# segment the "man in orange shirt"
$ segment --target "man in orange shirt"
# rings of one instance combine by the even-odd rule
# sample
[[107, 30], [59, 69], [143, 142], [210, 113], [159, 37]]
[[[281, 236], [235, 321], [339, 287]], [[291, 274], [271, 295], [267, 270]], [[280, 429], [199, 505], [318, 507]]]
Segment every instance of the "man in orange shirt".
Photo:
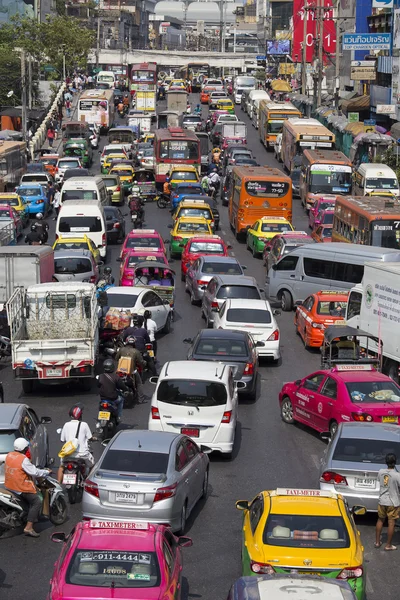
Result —
[[14, 442], [14, 451], [7, 454], [5, 461], [5, 478], [4, 487], [21, 497], [29, 506], [26, 526], [24, 530], [25, 535], [32, 537], [39, 537], [39, 534], [34, 531], [33, 524], [38, 521], [42, 506], [42, 501], [37, 491], [33, 478], [43, 477], [52, 472], [48, 469], [40, 469], [33, 465], [27, 455], [29, 450], [29, 442], [23, 438], [17, 438]]

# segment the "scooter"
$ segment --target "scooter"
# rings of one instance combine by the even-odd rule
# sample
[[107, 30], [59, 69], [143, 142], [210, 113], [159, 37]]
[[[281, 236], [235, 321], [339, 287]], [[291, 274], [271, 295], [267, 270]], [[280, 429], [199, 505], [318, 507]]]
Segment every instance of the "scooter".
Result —
[[[0, 539], [8, 532], [24, 527], [27, 521], [28, 506], [19, 496], [10, 492], [0, 491]], [[68, 514], [67, 509], [67, 504], [63, 489], [56, 479], [48, 475], [45, 477], [38, 479], [37, 484], [39, 489], [43, 495], [48, 495], [49, 499], [49, 518], [52, 523], [56, 525], [61, 525], [66, 522]]]
[[134, 228], [142, 228], [144, 221], [144, 210], [142, 200], [138, 197], [131, 197], [129, 203], [129, 207], [131, 216], [132, 224]]
[[63, 478], [63, 484], [67, 491], [69, 503], [74, 504], [82, 499], [83, 491], [83, 485], [87, 475], [87, 469], [85, 460], [78, 457], [73, 458], [71, 457], [65, 457], [63, 460], [64, 469]]
[[114, 402], [109, 400], [101, 399], [99, 403], [98, 421], [96, 423], [96, 436], [101, 438], [102, 442], [107, 439], [111, 439], [114, 435], [118, 425], [117, 414], [118, 413], [117, 408]]

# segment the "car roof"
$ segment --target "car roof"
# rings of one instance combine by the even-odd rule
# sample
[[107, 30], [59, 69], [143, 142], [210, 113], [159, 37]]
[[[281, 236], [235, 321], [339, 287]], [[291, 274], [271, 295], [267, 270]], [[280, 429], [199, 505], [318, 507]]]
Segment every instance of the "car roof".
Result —
[[[156, 453], [155, 452], [169, 454], [172, 443], [181, 435], [175, 433], [144, 430], [124, 430], [117, 433], [108, 445], [107, 449], [117, 450], [134, 451], [141, 449], [145, 452]], [[187, 361], [181, 361], [186, 367], [188, 363]]]
[[320, 301], [328, 301], [337, 299], [344, 300], [342, 301], [348, 300], [349, 292], [344, 290], [342, 291], [339, 290], [337, 291], [322, 290], [312, 295], [314, 296]]
[[91, 528], [90, 521], [78, 523], [76, 532], [79, 537], [77, 548], [83, 548], [89, 550], [127, 550], [144, 551], [148, 552], [155, 551], [156, 546], [155, 541], [156, 530], [151, 525], [148, 530], [118, 529], [108, 529], [104, 528], [98, 529]]
[[207, 223], [207, 219], [204, 218], [206, 217], [193, 217], [187, 216], [189, 217], [179, 217], [176, 221], [177, 224], [182, 223], [180, 222], [187, 223], [196, 223], [194, 224], [201, 223]]
[[355, 422], [344, 422], [339, 425], [340, 429], [340, 433], [339, 434], [340, 438], [363, 439], [368, 439], [390, 441], [400, 441], [400, 429], [398, 425], [379, 423]]
[[202, 329], [199, 333], [200, 338], [213, 339], [233, 339], [237, 340], [245, 338], [249, 336], [248, 332], [244, 331], [237, 330], [223, 329]]
[[204, 255], [202, 258], [203, 263], [207, 262], [208, 261], [215, 263], [221, 263], [225, 264], [229, 263], [234, 264], [238, 264], [240, 267], [240, 264], [236, 258], [229, 256], [220, 256], [208, 255]]
[[160, 237], [160, 235], [156, 230], [146, 229], [134, 229], [130, 231], [126, 237], [130, 237], [141, 236], [144, 234], [147, 236], [155, 236]]
[[213, 278], [217, 279], [220, 285], [224, 285], [235, 284], [243, 286], [258, 286], [258, 285], [254, 277], [241, 275], [214, 275]]
[[92, 257], [92, 253], [90, 250], [82, 248], [83, 249], [70, 249], [72, 250], [65, 249], [59, 250], [55, 250], [54, 255], [54, 259], [66, 258], [70, 257], [71, 258], [79, 257], [86, 258], [90, 258]]
[[215, 379], [216, 382], [220, 381], [224, 371], [225, 365], [217, 363], [213, 361], [188, 361], [172, 361], [165, 363], [160, 374], [159, 381], [166, 378], [191, 379], [201, 380], [205, 378]]
[[[315, 515], [332, 516], [342, 516], [339, 506], [337, 495], [333, 494], [333, 497], [314, 496], [292, 495], [279, 495], [279, 490], [264, 493], [265, 496], [270, 496], [271, 504], [270, 513], [279, 514]], [[297, 490], [301, 492], [302, 490]]]
[[18, 428], [20, 424], [20, 416], [23, 409], [27, 407], [27, 405], [18, 403], [4, 403], [0, 405], [0, 430], [4, 430], [9, 429]]
[[[394, 383], [388, 376], [384, 374], [374, 370], [370, 371], [362, 371], [358, 370], [350, 371], [338, 371], [336, 367], [328, 371], [322, 371], [325, 373], [333, 375], [344, 382], [367, 382], [382, 381]], [[399, 394], [400, 396], [400, 389]]]
[[202, 186], [200, 182], [182, 182], [177, 184], [175, 190], [179, 189], [181, 187], [190, 187], [194, 186], [198, 187]]
[[129, 295], [138, 296], [140, 293], [149, 291], [149, 288], [145, 287], [137, 286], [133, 286], [132, 288], [127, 286], [113, 286], [115, 287], [108, 288], [106, 292], [108, 296], [109, 295], [120, 294], [125, 294]]
[[267, 300], [261, 299], [252, 299], [228, 298], [226, 301], [227, 304], [229, 304], [229, 308], [248, 308], [257, 309], [270, 310], [269, 303]]

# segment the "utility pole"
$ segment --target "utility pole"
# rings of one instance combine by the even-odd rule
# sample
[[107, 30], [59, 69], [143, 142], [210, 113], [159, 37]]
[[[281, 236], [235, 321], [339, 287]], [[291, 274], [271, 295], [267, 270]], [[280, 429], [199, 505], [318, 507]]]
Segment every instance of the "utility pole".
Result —
[[223, 30], [224, 24], [223, 20], [224, 16], [224, 0], [220, 0], [220, 30], [219, 34], [220, 46], [220, 50], [221, 54], [224, 50], [223, 45], [224, 42], [223, 37]]
[[98, 68], [99, 64], [100, 41], [100, 31], [101, 21], [99, 13], [98, 12], [97, 23], [97, 31], [96, 50], [96, 69]]
[[321, 104], [322, 87], [323, 75], [323, 55], [324, 33], [324, 5], [323, 0], [319, 0], [319, 8], [318, 23], [319, 27], [318, 42], [318, 77], [317, 100], [317, 106], [319, 107]]
[[302, 94], [306, 94], [307, 82], [307, 27], [309, 11], [310, 9], [306, 3], [306, 0], [304, 0], [303, 13], [303, 35], [302, 58]]
[[336, 33], [335, 64], [335, 108], [338, 109], [339, 107], [339, 102], [340, 80], [340, 63], [339, 65], [340, 57], [340, 52], [341, 32], [339, 16], [339, 0], [337, 0], [336, 7], [336, 21], [335, 25]]
[[27, 80], [28, 86], [28, 108], [32, 110], [32, 60], [31, 55], [28, 55], [28, 82]]
[[26, 141], [27, 137], [27, 105], [26, 82], [26, 71], [25, 54], [25, 50], [21, 48], [20, 50], [21, 68], [21, 89], [22, 87], [21, 96], [21, 101], [22, 107], [21, 111], [22, 123], [22, 132], [23, 140]]

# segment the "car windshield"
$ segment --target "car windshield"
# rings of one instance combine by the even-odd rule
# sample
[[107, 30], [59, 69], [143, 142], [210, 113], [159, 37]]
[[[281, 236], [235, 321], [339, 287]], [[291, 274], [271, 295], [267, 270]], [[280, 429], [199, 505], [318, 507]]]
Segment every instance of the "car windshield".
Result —
[[207, 260], [205, 260], [201, 268], [201, 272], [205, 274], [220, 274], [227, 275], [225, 274], [234, 275], [242, 275], [243, 271], [240, 265], [236, 263], [230, 261], [224, 262], [214, 262]]
[[220, 254], [224, 254], [224, 248], [222, 244], [215, 242], [192, 242], [189, 248], [189, 252], [194, 253]]
[[0, 217], [3, 217], [12, 218], [12, 214], [10, 213], [10, 209], [9, 207], [3, 208], [0, 207]]
[[263, 543], [267, 545], [302, 548], [306, 549], [315, 548], [327, 549], [330, 548], [345, 548], [349, 547], [349, 535], [342, 517], [340, 516], [313, 516], [312, 514], [302, 515], [297, 515], [275, 514], [271, 513], [267, 520], [263, 534]]
[[248, 357], [248, 351], [244, 341], [235, 339], [214, 339], [206, 338], [200, 340], [195, 350], [195, 354], [204, 355], [232, 356], [239, 357]]
[[352, 403], [357, 404], [396, 403], [400, 403], [400, 388], [393, 382], [389, 380], [385, 381], [370, 381], [348, 382], [345, 384]]
[[58, 167], [60, 169], [78, 168], [80, 166], [80, 162], [77, 160], [64, 160], [59, 162]]
[[179, 186], [175, 192], [179, 195], [189, 195], [198, 194], [202, 195], [203, 193], [203, 189], [200, 185], [196, 186], [190, 185], [192, 186]]
[[161, 381], [157, 391], [157, 398], [159, 402], [170, 404], [186, 406], [207, 407], [225, 405], [227, 400], [227, 394], [225, 386], [221, 382], [202, 380], [169, 379]]
[[102, 229], [102, 225], [100, 217], [91, 216], [61, 216], [58, 227], [60, 233], [79, 232], [100, 232]]
[[92, 265], [90, 260], [82, 257], [68, 257], [64, 258], [55, 258], [54, 262], [56, 274], [76, 274], [87, 273], [92, 271]]
[[234, 285], [223, 285], [219, 290], [217, 294], [217, 299], [260, 299], [260, 294], [256, 286]]
[[138, 295], [133, 294], [116, 293], [112, 294], [107, 294], [107, 301], [106, 305], [109, 307], [128, 308], [133, 308], [137, 301]]
[[97, 199], [97, 194], [96, 190], [84, 190], [73, 189], [71, 190], [62, 190], [62, 202], [75, 199], [78, 200], [88, 200]]
[[184, 217], [203, 217], [208, 220], [212, 220], [212, 216], [210, 210], [207, 208], [184, 208], [180, 210], [177, 218]]
[[126, 450], [114, 449], [111, 447], [106, 453], [99, 468], [110, 471], [149, 474], [153, 474], [166, 473], [168, 468], [169, 454], [160, 452], [148, 452], [140, 450]]
[[327, 212], [322, 215], [320, 215], [321, 221], [324, 224], [333, 224], [333, 220], [334, 214], [333, 212]]
[[156, 552], [146, 552], [130, 550], [89, 550], [78, 548], [75, 552], [69, 565], [66, 577], [66, 583], [71, 585], [106, 588], [152, 588], [160, 585], [160, 571]]
[[366, 181], [365, 187], [369, 189], [396, 189], [399, 187], [397, 179], [393, 178], [377, 177], [375, 178], [367, 178]]
[[198, 181], [198, 177], [196, 172], [188, 171], [174, 171], [171, 176], [171, 180], [178, 181], [193, 181], [197, 182]]
[[13, 446], [14, 442], [17, 437], [18, 432], [14, 430], [9, 431], [7, 430], [2, 430], [0, 433], [0, 455], [8, 453], [13, 451]]
[[177, 230], [177, 233], [192, 232], [208, 232], [209, 230], [208, 225], [205, 221], [205, 223], [192, 223], [188, 222], [190, 223], [179, 223]]
[[156, 248], [160, 248], [160, 240], [156, 237], [142, 237], [139, 235], [132, 237], [128, 237], [126, 245], [127, 248], [142, 247], [149, 248], [147, 247]]
[[332, 300], [328, 301], [319, 301], [317, 307], [317, 314], [327, 316], [345, 316], [345, 314], [347, 303], [346, 301], [337, 301]]
[[258, 324], [271, 324], [271, 315], [270, 311], [266, 310], [259, 309], [239, 308], [233, 309], [228, 309], [226, 319], [229, 322], [241, 323]]
[[34, 187], [30, 188], [18, 188], [17, 193], [25, 197], [34, 196], [38, 196], [42, 195], [42, 191], [41, 188], [37, 187], [33, 188]]
[[274, 233], [278, 233], [282, 232], [291, 231], [291, 228], [289, 224], [281, 223], [262, 223], [261, 230], [263, 232]]
[[390, 441], [384, 439], [380, 440], [370, 439], [367, 437], [364, 439], [342, 438], [338, 439], [332, 458], [332, 460], [344, 462], [352, 462], [371, 463], [386, 466], [385, 461], [386, 454], [392, 453], [399, 457], [400, 453], [400, 442]]

